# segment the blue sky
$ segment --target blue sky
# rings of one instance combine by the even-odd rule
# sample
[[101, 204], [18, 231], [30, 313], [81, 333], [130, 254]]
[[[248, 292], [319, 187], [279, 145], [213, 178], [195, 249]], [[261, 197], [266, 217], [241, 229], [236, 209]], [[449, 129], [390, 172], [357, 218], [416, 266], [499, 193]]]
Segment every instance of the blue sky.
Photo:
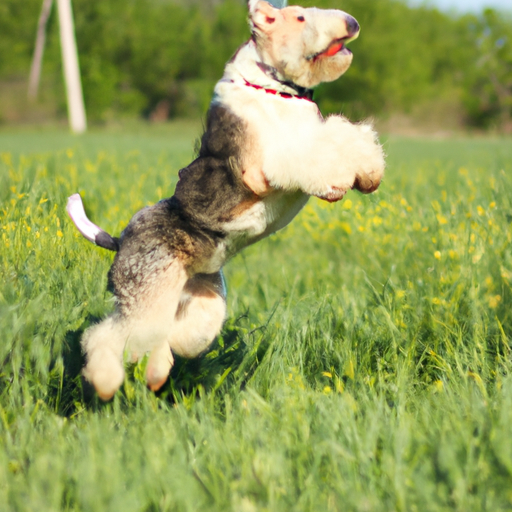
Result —
[[444, 11], [455, 10], [461, 12], [478, 12], [487, 7], [491, 7], [512, 12], [512, 0], [408, 0], [411, 5], [425, 4], [434, 6]]

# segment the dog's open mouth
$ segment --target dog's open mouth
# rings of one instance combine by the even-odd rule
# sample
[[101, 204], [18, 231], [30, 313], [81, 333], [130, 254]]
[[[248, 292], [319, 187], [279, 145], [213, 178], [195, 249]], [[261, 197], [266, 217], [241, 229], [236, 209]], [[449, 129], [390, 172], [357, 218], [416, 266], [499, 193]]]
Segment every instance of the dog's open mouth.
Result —
[[331, 57], [339, 53], [347, 55], [353, 53], [345, 46], [350, 42], [356, 39], [358, 35], [352, 36], [348, 36], [332, 41], [329, 46], [325, 49], [309, 57], [308, 60], [316, 60], [322, 57]]
[[342, 41], [335, 42], [330, 45], [327, 50], [322, 53], [322, 55], [328, 56], [332, 56], [339, 52], [342, 52], [343, 50], [350, 51], [345, 47], [345, 43], [342, 39]]

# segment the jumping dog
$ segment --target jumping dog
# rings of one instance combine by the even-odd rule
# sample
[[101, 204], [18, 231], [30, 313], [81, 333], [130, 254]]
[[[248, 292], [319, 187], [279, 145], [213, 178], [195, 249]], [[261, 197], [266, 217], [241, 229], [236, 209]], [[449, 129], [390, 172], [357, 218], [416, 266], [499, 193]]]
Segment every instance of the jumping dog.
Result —
[[118, 239], [114, 238], [86, 218], [79, 194], [69, 197], [68, 213], [84, 236], [98, 245], [117, 252], [109, 274], [109, 285], [115, 296], [115, 311], [100, 323], [87, 329], [81, 342], [86, 358], [85, 375], [103, 400], [111, 398], [124, 380], [123, 352], [136, 360], [149, 353], [146, 377], [149, 388], [156, 391], [164, 384], [173, 364], [173, 354], [191, 358], [205, 351], [220, 331], [226, 316], [226, 293], [221, 267], [237, 252], [287, 225], [313, 195], [331, 202], [341, 200], [347, 191], [354, 188], [364, 193], [372, 192], [379, 186], [384, 170], [384, 155], [370, 124], [351, 124], [342, 116], [323, 117], [312, 99], [312, 88], [321, 83], [335, 80], [349, 68], [353, 55], [345, 46], [359, 35], [359, 25], [353, 17], [341, 11], [290, 6], [279, 9], [263, 0], [250, 0], [248, 4], [251, 36], [226, 65], [224, 75], [216, 85], [198, 155], [189, 166], [181, 170], [174, 195], [136, 213]]

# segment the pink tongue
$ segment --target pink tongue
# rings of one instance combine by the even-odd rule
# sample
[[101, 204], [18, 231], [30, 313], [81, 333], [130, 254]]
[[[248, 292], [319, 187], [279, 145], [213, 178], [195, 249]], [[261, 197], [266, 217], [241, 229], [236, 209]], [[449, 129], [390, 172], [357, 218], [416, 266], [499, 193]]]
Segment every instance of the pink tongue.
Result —
[[335, 43], [328, 48], [327, 51], [322, 55], [331, 56], [332, 56], [339, 52], [342, 48], [344, 43], [340, 42], [339, 43]]

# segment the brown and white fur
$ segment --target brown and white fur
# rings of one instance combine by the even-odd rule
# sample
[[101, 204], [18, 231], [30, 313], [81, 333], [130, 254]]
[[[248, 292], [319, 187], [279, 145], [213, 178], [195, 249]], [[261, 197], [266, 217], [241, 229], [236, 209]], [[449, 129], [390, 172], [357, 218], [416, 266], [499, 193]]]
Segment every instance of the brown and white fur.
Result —
[[279, 10], [263, 0], [249, 0], [249, 15], [252, 38], [240, 48], [226, 67], [224, 75], [216, 85], [198, 157], [180, 173], [174, 196], [136, 213], [119, 239], [113, 238], [86, 219], [78, 194], [69, 199], [68, 212], [82, 233], [97, 244], [118, 251], [109, 274], [109, 285], [116, 298], [115, 311], [102, 322], [88, 329], [81, 340], [86, 359], [84, 375], [95, 387], [101, 399], [110, 399], [124, 380], [123, 353], [136, 360], [148, 353], [147, 380], [150, 389], [159, 389], [166, 380], [173, 364], [173, 354], [192, 358], [205, 351], [220, 331], [226, 315], [226, 292], [221, 269], [227, 260], [239, 251], [287, 225], [313, 195], [332, 202], [339, 200], [353, 187], [367, 194], [378, 187], [384, 172], [384, 155], [369, 124], [353, 124], [341, 116], [322, 117], [315, 103], [310, 100], [310, 89], [320, 83], [335, 80], [349, 68], [353, 55], [344, 45], [358, 35], [359, 27], [354, 18], [341, 11], [290, 6]]

